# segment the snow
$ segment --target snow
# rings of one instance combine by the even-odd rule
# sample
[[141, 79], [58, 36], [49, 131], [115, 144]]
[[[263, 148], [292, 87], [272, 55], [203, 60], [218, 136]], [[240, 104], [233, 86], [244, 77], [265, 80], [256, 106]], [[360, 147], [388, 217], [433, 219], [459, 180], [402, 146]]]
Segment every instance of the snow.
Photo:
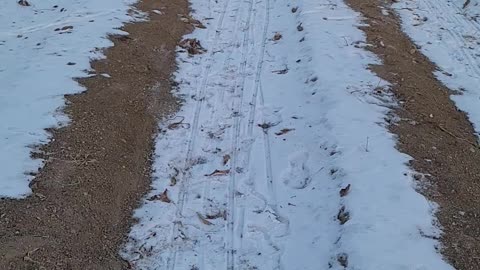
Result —
[[[365, 44], [365, 34], [359, 30], [360, 18], [340, 0], [247, 0], [222, 0], [214, 1], [192, 0], [193, 15], [208, 28], [196, 30], [185, 38], [198, 38], [207, 53], [191, 56], [179, 49], [176, 79], [179, 84], [175, 94], [184, 101], [180, 112], [160, 123], [161, 132], [156, 141], [153, 188], [134, 215], [139, 221], [132, 229], [121, 255], [136, 269], [343, 269], [372, 270], [380, 269], [399, 270], [452, 270], [437, 251], [439, 243], [435, 240], [440, 231], [433, 216], [436, 206], [415, 191], [412, 171], [406, 165], [410, 158], [395, 149], [396, 138], [388, 132], [385, 121], [395, 103], [388, 91], [388, 84], [367, 69], [368, 65], [379, 63], [378, 58], [357, 45]], [[339, 193], [350, 184], [349, 193], [342, 198]], [[283, 36], [279, 40], [272, 39], [277, 32]], [[383, 89], [384, 95], [376, 94], [377, 87]], [[172, 125], [182, 119], [182, 125]]]
[[434, 73], [438, 79], [451, 89], [457, 91], [458, 94], [452, 95], [451, 98], [459, 109], [466, 112], [478, 135], [480, 131], [480, 90], [478, 86], [480, 82], [480, 41], [479, 37], [480, 25], [480, 1], [472, 0], [467, 7], [463, 10], [464, 0], [410, 0], [400, 2], [393, 6], [401, 16], [403, 29], [421, 49], [422, 53], [438, 66], [440, 70]]
[[0, 1], [0, 63], [0, 163], [3, 167], [0, 176], [0, 197], [22, 198], [31, 193], [29, 186], [32, 176], [42, 165], [42, 160], [34, 160], [30, 158], [30, 153], [35, 146], [49, 142], [49, 133], [44, 129], [67, 124], [68, 120], [60, 111], [65, 104], [64, 95], [78, 93], [85, 89], [71, 78], [85, 77], [90, 69], [90, 60], [103, 57], [101, 49], [114, 45], [106, 38], [106, 34], [126, 34], [117, 29], [125, 22], [132, 20], [132, 16], [126, 14], [134, 0], [67, 0], [63, 1], [49, 0], [29, 0], [30, 6], [21, 6], [14, 1]]

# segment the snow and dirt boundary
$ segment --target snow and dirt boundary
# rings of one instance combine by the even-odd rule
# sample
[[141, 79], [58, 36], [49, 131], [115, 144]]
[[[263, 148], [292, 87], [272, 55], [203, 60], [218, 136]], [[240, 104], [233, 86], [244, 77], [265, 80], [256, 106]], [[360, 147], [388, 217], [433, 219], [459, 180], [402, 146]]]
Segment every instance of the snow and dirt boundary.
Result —
[[221, 1], [192, 1], [193, 15], [207, 28], [198, 30], [186, 37], [196, 50], [179, 49], [176, 79], [179, 84], [176, 94], [185, 101], [181, 110], [162, 124], [156, 147], [155, 176], [152, 190], [136, 213], [139, 222], [132, 230], [122, 255], [136, 268], [145, 269], [315, 269], [319, 267], [334, 269], [451, 269], [436, 251], [438, 230], [433, 224], [433, 206], [413, 189], [413, 174], [406, 165], [410, 158], [395, 150], [395, 140], [383, 123], [394, 103], [388, 92], [388, 84], [367, 70], [368, 65], [379, 63], [374, 55], [364, 51], [365, 37], [357, 27], [360, 17], [340, 1], [299, 1], [295, 4], [274, 0], [252, 1], [225, 0]]
[[54, 0], [38, 1], [29, 1], [28, 7], [11, 0], [0, 2], [0, 9], [4, 15], [0, 16], [0, 80], [1, 84], [0, 103], [0, 162], [3, 166], [0, 176], [0, 197], [21, 198], [31, 194], [29, 183], [43, 165], [43, 159], [31, 159], [31, 150], [36, 151], [40, 144], [47, 144], [51, 138], [51, 134], [45, 129], [61, 127], [68, 123], [68, 119], [61, 111], [65, 104], [64, 95], [79, 93], [86, 90], [72, 78], [89, 77], [91, 70], [90, 61], [105, 58], [101, 50], [114, 44], [105, 37], [109, 34], [127, 34], [119, 29], [124, 23], [133, 21], [135, 13], [127, 14], [135, 0], [71, 0], [61, 4]]

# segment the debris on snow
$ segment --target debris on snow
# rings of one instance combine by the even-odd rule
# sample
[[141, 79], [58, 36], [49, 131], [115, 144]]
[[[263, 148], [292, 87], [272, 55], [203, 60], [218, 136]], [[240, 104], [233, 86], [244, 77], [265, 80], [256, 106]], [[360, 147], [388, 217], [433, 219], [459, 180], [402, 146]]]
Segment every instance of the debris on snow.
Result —
[[281, 130], [280, 131], [275, 133], [275, 135], [279, 136], [289, 133], [291, 131], [296, 130], [292, 128], [285, 128]]
[[26, 0], [19, 0], [18, 3], [19, 5], [24, 6], [30, 6], [30, 3]]
[[277, 34], [276, 32], [273, 38], [274, 41], [277, 41], [281, 39], [282, 37], [282, 35], [281, 34], [277, 32]]
[[216, 170], [213, 172], [209, 174], [204, 175], [206, 176], [221, 176], [226, 175], [230, 173], [230, 170], [228, 169], [226, 170]]
[[346, 187], [341, 189], [339, 193], [341, 197], [345, 197], [349, 193], [351, 185], [349, 183]]
[[297, 30], [301, 32], [302, 31], [305, 29], [303, 27], [301, 22], [297, 27]]
[[198, 212], [197, 213], [196, 212], [197, 216], [203, 224], [207, 225], [211, 225], [214, 223], [212, 223], [206, 219], [203, 215]]
[[159, 200], [166, 203], [171, 203], [170, 197], [169, 199], [167, 192], [169, 191], [166, 188], [161, 194], [150, 197], [148, 200], [153, 201], [155, 200]]
[[344, 224], [350, 219], [350, 213], [347, 211], [345, 206], [342, 206], [339, 211], [337, 215], [337, 218], [342, 226]]
[[340, 265], [345, 268], [349, 267], [348, 266], [348, 255], [345, 253], [341, 253], [337, 255], [337, 260]]
[[179, 45], [182, 48], [187, 50], [187, 52], [191, 55], [201, 54], [207, 51], [201, 46], [201, 45], [199, 40], [195, 38], [187, 38], [180, 42]]
[[223, 156], [223, 162], [222, 162], [224, 166], [228, 163], [231, 157], [229, 157], [231, 156], [227, 154]]

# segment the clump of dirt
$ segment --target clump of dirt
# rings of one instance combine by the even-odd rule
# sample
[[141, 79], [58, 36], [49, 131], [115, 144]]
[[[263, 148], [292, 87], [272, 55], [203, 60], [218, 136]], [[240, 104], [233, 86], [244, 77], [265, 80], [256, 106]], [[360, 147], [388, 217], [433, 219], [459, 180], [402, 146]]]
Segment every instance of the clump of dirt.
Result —
[[381, 6], [390, 7], [391, 1], [375, 0], [346, 0], [349, 5], [364, 16], [368, 25], [361, 28], [367, 33], [367, 43], [374, 45], [368, 48], [382, 59], [383, 64], [370, 67], [380, 77], [392, 83], [392, 90], [401, 105], [395, 112], [402, 120], [391, 125], [389, 130], [398, 136], [398, 149], [414, 158], [410, 164], [415, 170], [431, 177], [419, 177], [415, 178], [424, 189], [420, 190], [426, 197], [440, 205], [440, 211], [436, 214], [444, 230], [441, 239], [443, 246], [441, 251], [456, 269], [469, 270], [478, 270], [480, 263], [480, 189], [480, 150], [477, 144], [474, 129], [464, 113], [456, 108], [449, 95], [454, 94], [432, 75], [436, 68], [426, 57], [422, 55], [408, 37], [402, 32], [399, 19], [391, 9], [389, 17], [382, 14]]
[[175, 68], [175, 49], [182, 36], [192, 29], [192, 25], [182, 21], [177, 14], [189, 14], [187, 0], [144, 0], [137, 6], [142, 11], [163, 10], [161, 15], [152, 14], [151, 21], [126, 25], [123, 30], [131, 34], [126, 38], [111, 38], [116, 45], [105, 52], [108, 59], [91, 63], [98, 75], [78, 81], [88, 89], [85, 93], [65, 97], [68, 105], [65, 111], [73, 121], [69, 126], [51, 131], [53, 140], [47, 145], [43, 146], [35, 156], [46, 160], [46, 164], [32, 184], [33, 195], [23, 200], [0, 200], [0, 269], [96, 269], [126, 269], [130, 266], [119, 257], [118, 251], [132, 222], [132, 213], [149, 187], [151, 172], [151, 160], [154, 136], [157, 131], [158, 119], [176, 109], [177, 100], [170, 94], [171, 86], [170, 77]]

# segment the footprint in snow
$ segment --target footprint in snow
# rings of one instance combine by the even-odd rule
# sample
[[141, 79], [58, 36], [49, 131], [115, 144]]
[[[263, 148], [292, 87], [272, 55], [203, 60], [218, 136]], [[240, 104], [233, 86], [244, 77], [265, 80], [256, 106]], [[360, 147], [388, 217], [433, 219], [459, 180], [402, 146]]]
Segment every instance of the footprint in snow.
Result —
[[311, 181], [310, 171], [306, 164], [308, 160], [308, 153], [304, 151], [299, 152], [295, 152], [289, 156], [289, 163], [287, 168], [283, 171], [282, 175], [282, 179], [285, 184], [290, 187], [296, 189], [303, 189], [307, 187]]

